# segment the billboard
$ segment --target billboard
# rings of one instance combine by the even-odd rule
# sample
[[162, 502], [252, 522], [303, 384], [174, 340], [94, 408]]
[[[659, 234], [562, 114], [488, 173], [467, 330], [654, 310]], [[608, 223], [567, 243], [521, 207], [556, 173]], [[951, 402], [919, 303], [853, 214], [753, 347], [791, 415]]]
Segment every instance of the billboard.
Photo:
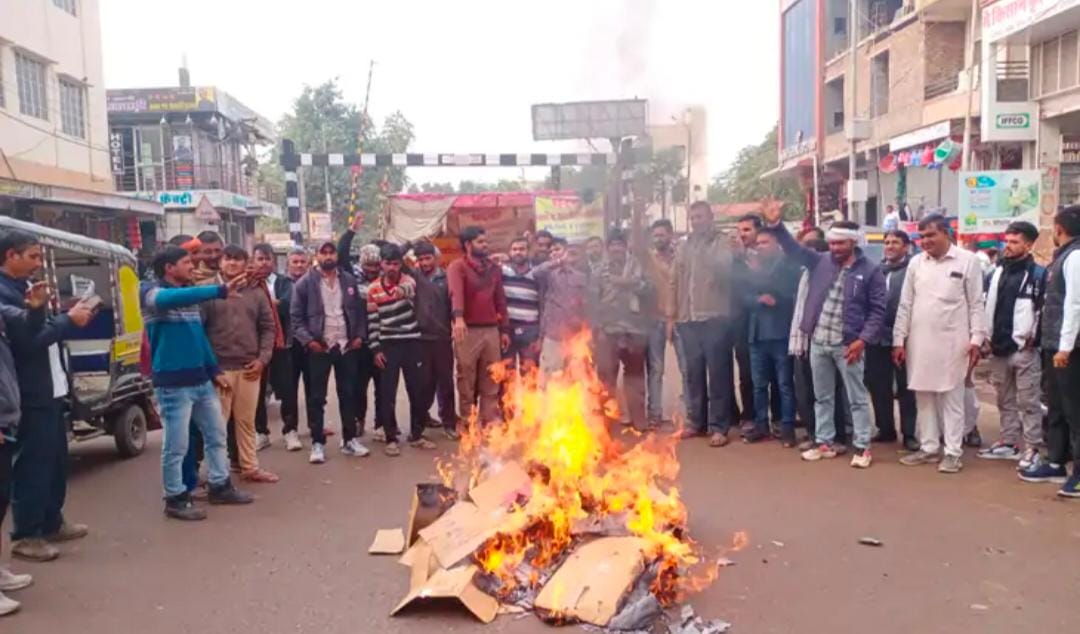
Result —
[[647, 101], [638, 99], [628, 100], [536, 104], [532, 106], [533, 137], [535, 141], [599, 138], [607, 139], [642, 136], [647, 132]]
[[173, 88], [107, 90], [107, 113], [129, 113], [134, 114], [197, 111], [217, 111], [216, 89], [212, 87], [177, 87]]
[[960, 172], [959, 199], [959, 230], [960, 234], [1001, 233], [1011, 222], [1023, 220], [1038, 226], [1038, 215], [1041, 198], [1041, 173], [1037, 170]]

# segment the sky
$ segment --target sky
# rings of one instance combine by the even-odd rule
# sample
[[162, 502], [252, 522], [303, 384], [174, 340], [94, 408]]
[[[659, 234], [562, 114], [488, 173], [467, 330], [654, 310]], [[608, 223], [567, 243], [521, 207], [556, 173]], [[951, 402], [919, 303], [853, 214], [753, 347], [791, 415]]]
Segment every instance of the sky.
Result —
[[[375, 61], [369, 109], [376, 122], [398, 109], [415, 125], [416, 139], [410, 151], [429, 153], [515, 153], [559, 151], [559, 147], [531, 140], [531, 105], [535, 103], [630, 98], [647, 98], [653, 122], [665, 122], [691, 104], [707, 108], [709, 173], [721, 173], [743, 146], [760, 142], [778, 117], [778, 22], [776, 1], [694, 0], [306, 0], [297, 3], [256, 0], [187, 0], [177, 3], [154, 0], [100, 0], [106, 87], [113, 88], [176, 86], [178, 66], [185, 55], [194, 85], [214, 85], [276, 122], [303, 88], [337, 76], [347, 100], [363, 103], [370, 59]], [[410, 168], [408, 176], [415, 182], [520, 178], [520, 169]], [[526, 171], [527, 179], [544, 178], [543, 168]]]

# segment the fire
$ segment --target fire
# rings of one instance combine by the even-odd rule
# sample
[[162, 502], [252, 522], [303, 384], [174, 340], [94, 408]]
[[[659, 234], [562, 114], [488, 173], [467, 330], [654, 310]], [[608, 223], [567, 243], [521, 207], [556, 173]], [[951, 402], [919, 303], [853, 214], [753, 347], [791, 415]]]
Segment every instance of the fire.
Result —
[[597, 376], [591, 357], [589, 332], [584, 332], [565, 344], [566, 369], [547, 377], [535, 371], [520, 376], [499, 365], [491, 372], [504, 386], [503, 408], [506, 424], [483, 426], [472, 416], [462, 437], [457, 455], [437, 467], [445, 485], [474, 486], [484, 475], [512, 462], [523, 466], [531, 481], [531, 493], [519, 496], [509, 512], [521, 519], [519, 531], [499, 534], [489, 540], [474, 554], [474, 562], [497, 583], [496, 595], [505, 600], [538, 591], [577, 542], [592, 534], [636, 536], [646, 544], [645, 559], [657, 571], [650, 590], [666, 606], [708, 585], [716, 576], [716, 565], [706, 565], [700, 548], [686, 533], [687, 512], [675, 483], [680, 467], [676, 454], [677, 437], [673, 434], [627, 435], [625, 439], [615, 438], [609, 428], [618, 426], [618, 406]]

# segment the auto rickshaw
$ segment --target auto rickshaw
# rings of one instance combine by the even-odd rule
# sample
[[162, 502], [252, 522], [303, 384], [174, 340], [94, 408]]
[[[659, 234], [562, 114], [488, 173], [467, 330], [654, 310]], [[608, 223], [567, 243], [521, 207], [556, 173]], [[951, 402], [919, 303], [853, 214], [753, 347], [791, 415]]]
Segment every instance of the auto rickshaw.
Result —
[[126, 248], [107, 242], [7, 217], [0, 216], [0, 231], [19, 231], [33, 236], [42, 244], [44, 264], [42, 277], [56, 291], [51, 310], [61, 312], [82, 299], [96, 305], [95, 315], [85, 328], [73, 330], [62, 343], [60, 358], [70, 387], [65, 408], [71, 434], [78, 441], [108, 434], [113, 436], [119, 454], [126, 458], [140, 454], [145, 448], [147, 431], [162, 427], [153, 402], [152, 380], [141, 372], [140, 363], [143, 332], [136, 258]]

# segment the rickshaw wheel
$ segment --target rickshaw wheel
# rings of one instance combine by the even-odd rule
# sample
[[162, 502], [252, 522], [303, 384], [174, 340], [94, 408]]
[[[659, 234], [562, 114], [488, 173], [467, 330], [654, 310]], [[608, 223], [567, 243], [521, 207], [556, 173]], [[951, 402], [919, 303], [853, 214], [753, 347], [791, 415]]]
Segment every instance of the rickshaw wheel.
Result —
[[145, 447], [147, 435], [147, 423], [145, 414], [140, 405], [133, 404], [124, 409], [115, 418], [112, 427], [112, 432], [117, 449], [120, 455], [125, 458], [130, 458], [141, 454]]

